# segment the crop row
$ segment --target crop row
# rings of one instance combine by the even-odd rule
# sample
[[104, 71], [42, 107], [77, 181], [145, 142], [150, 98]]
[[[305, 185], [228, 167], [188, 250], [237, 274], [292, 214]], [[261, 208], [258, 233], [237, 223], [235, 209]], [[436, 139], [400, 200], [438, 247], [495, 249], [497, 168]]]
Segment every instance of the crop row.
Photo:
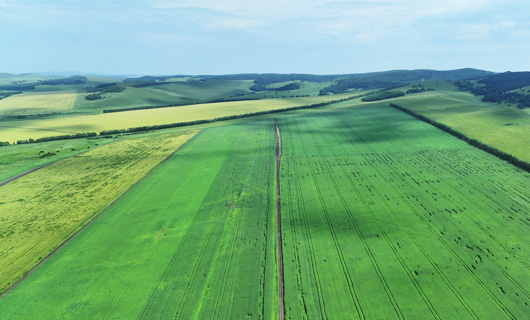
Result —
[[[285, 251], [293, 261], [286, 266], [286, 279], [287, 310], [293, 318], [302, 318], [311, 314], [320, 314], [326, 317], [394, 318], [445, 318], [524, 317], [530, 297], [527, 290], [530, 252], [525, 249], [528, 239], [528, 175], [433, 128], [388, 108], [364, 108], [313, 116], [286, 119], [280, 123], [285, 141], [284, 156], [290, 165], [283, 170], [284, 180], [293, 179], [282, 186], [289, 202], [310, 198], [320, 199], [308, 214], [297, 210], [298, 204], [286, 204], [285, 224], [291, 225], [291, 234], [285, 234]], [[309, 264], [300, 258], [310, 256], [315, 263]], [[326, 278], [327, 272], [336, 275], [332, 280]], [[363, 244], [356, 249], [350, 248], [354, 243]], [[308, 239], [320, 239], [310, 243], [303, 240]], [[315, 223], [299, 224], [301, 220]], [[379, 299], [371, 299], [369, 293]]]

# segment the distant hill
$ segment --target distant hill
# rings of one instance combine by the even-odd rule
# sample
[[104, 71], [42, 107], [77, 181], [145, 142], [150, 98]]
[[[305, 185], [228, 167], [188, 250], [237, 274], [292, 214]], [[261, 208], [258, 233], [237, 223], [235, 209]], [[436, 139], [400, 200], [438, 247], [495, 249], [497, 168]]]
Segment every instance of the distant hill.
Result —
[[487, 102], [505, 102], [515, 104], [520, 108], [530, 108], [530, 72], [506, 72], [504, 73], [496, 74], [480, 78], [475, 81], [456, 81], [455, 84], [463, 91], [469, 91], [477, 96], [481, 95], [484, 96], [482, 101]]
[[427, 81], [453, 81], [475, 79], [491, 75], [493, 75], [493, 72], [467, 68], [447, 71], [425, 70], [398, 70], [360, 74], [350, 75], [346, 78], [337, 80], [332, 86], [322, 89], [320, 94], [339, 93], [352, 89], [361, 89], [365, 90], [369, 89], [388, 88], [397, 87]]
[[329, 82], [335, 82], [331, 85], [321, 90], [320, 95], [332, 93], [341, 93], [351, 89], [370, 89], [387, 88], [406, 85], [426, 81], [444, 81], [451, 80], [453, 81], [475, 79], [495, 74], [492, 72], [467, 68], [447, 71], [425, 70], [397, 70], [380, 72], [353, 74], [319, 75], [307, 74], [282, 74], [272, 73], [260, 74], [256, 73], [223, 75], [192, 75], [152, 76], [146, 76], [138, 78], [128, 78], [124, 81], [164, 82], [171, 78], [182, 78], [186, 77], [196, 80], [253, 80], [256, 85], [267, 85], [280, 82], [299, 81], [303, 81], [320, 83]]

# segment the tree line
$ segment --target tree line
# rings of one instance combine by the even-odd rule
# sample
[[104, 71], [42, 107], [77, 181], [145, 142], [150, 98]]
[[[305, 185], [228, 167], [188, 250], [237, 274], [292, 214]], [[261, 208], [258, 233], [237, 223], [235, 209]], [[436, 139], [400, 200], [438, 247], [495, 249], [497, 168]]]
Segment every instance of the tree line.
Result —
[[179, 127], [201, 124], [237, 119], [270, 114], [290, 111], [314, 108], [325, 106], [331, 104], [345, 101], [360, 97], [361, 96], [356, 96], [352, 97], [335, 100], [308, 105], [271, 110], [261, 111], [258, 112], [227, 116], [210, 119], [197, 120], [191, 121], [158, 125], [134, 127], [125, 129], [104, 130], [100, 132], [101, 136], [124, 133], [129, 133], [147, 131], [156, 130]]
[[[221, 117], [216, 118], [166, 124], [158, 125], [134, 127], [125, 129], [104, 130], [99, 133], [100, 136], [106, 136], [115, 134], [141, 132], [194, 125], [210, 123], [218, 121], [223, 121], [243, 118], [263, 115], [297, 110], [315, 108], [346, 101], [361, 97], [364, 95], [357, 95], [351, 97], [313, 104], [279, 109], [262, 111]], [[15, 144], [25, 144], [61, 140], [94, 137], [98, 135], [96, 132], [89, 132], [85, 133], [79, 133], [68, 135], [53, 136], [34, 139], [18, 140]], [[0, 146], [7, 146], [11, 144], [8, 142], [0, 142]]]
[[[17, 140], [16, 144], [23, 144], [36, 143], [52, 141], [74, 139], [92, 137], [97, 136], [97, 132], [89, 132], [85, 133], [78, 133], [69, 135], [65, 135], [53, 136], [39, 138], [35, 139]], [[3, 144], [5, 145], [9, 145], [9, 142], [4, 142], [8, 144]]]
[[502, 160], [506, 161], [519, 168], [525, 171], [530, 172], [530, 163], [519, 159], [513, 155], [509, 154], [489, 145], [483, 143], [475, 139], [471, 138], [464, 134], [444, 124], [438, 122], [423, 115], [417, 113], [409, 109], [403, 107], [396, 104], [391, 103], [389, 106], [404, 112], [420, 120], [446, 132], [457, 138]]

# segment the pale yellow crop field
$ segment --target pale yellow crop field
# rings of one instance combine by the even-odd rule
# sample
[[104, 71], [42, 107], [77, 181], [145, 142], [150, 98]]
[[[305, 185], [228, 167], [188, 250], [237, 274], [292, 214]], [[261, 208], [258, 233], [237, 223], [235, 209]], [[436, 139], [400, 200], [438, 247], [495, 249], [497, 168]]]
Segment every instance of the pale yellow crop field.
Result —
[[355, 92], [335, 95], [312, 97], [255, 100], [251, 101], [239, 101], [190, 105], [176, 107], [140, 110], [92, 115], [75, 116], [51, 119], [6, 121], [0, 122], [0, 141], [13, 141], [25, 139], [85, 132], [98, 132], [111, 129], [123, 129], [134, 127], [184, 122], [196, 120], [210, 119], [227, 116], [306, 105], [340, 99], [356, 95]]
[[75, 91], [70, 91], [66, 92], [28, 92], [14, 95], [0, 100], [0, 115], [5, 114], [10, 114], [23, 115], [67, 111], [72, 109], [77, 95]]
[[0, 294], [9, 288], [54, 250], [68, 239], [148, 173], [199, 131], [182, 131], [174, 134], [152, 135], [146, 137], [122, 140], [96, 148], [90, 151], [55, 163], [0, 187]]

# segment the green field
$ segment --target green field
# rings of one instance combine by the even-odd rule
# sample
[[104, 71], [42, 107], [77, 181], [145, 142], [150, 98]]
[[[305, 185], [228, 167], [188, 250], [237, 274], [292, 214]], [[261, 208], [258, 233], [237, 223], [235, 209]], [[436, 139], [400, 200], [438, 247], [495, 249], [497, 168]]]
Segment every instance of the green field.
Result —
[[1, 187], [0, 200], [1, 223], [0, 234], [0, 257], [0, 289], [2, 293], [32, 269], [49, 254], [68, 239], [155, 167], [197, 132], [184, 132], [180, 134], [151, 136], [143, 138], [118, 141], [63, 160], [20, 178]]
[[277, 317], [276, 269], [274, 179], [274, 122], [268, 121], [208, 129], [197, 137], [106, 212], [80, 235], [73, 240], [10, 293], [0, 301], [0, 313], [3, 318], [37, 318], [44, 319], [69, 318], [135, 318], [156, 319], [200, 317], [204, 318], [234, 319], [264, 317], [270, 319]]
[[481, 102], [480, 97], [476, 97], [467, 92], [459, 92], [451, 91], [448, 87], [448, 90], [421, 93], [394, 99], [394, 103], [447, 125], [454, 129], [463, 133], [470, 137], [508, 153], [528, 162], [530, 161], [530, 149], [527, 142], [530, 141], [530, 116], [528, 109], [524, 110], [502, 104]]
[[530, 213], [530, 175], [507, 164], [407, 115], [385, 106], [347, 110], [280, 119], [283, 147], [282, 172], [282, 200], [286, 301], [286, 318], [299, 319], [320, 315], [325, 318], [408, 319], [459, 319], [476, 318], [483, 319], [526, 318], [530, 301], [529, 252], [530, 235], [527, 218]]

